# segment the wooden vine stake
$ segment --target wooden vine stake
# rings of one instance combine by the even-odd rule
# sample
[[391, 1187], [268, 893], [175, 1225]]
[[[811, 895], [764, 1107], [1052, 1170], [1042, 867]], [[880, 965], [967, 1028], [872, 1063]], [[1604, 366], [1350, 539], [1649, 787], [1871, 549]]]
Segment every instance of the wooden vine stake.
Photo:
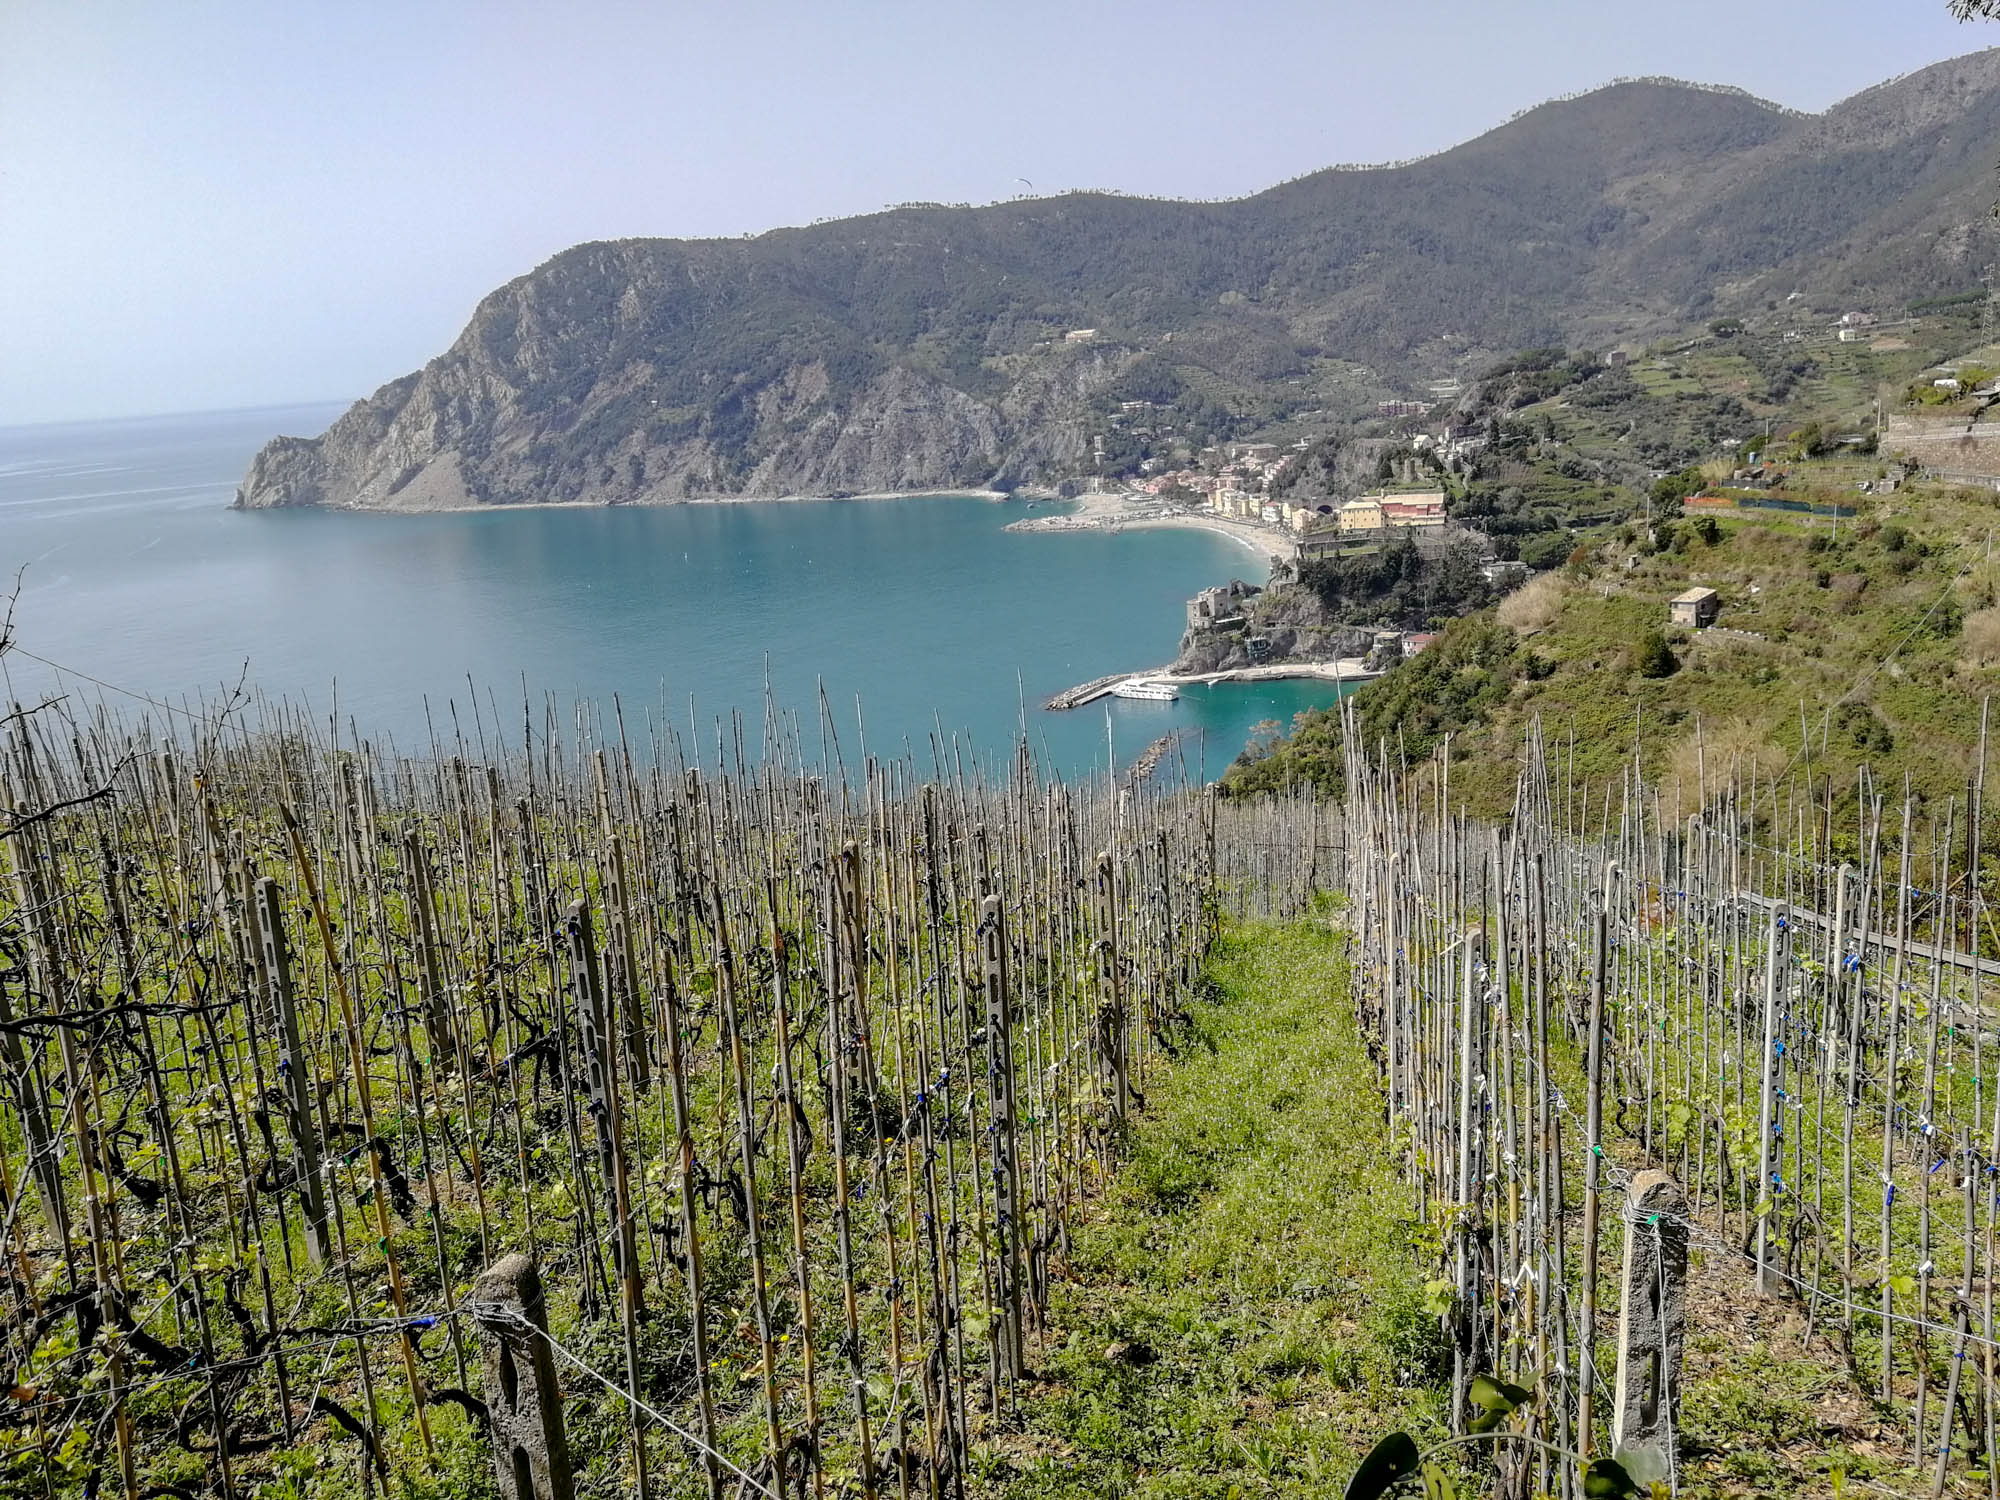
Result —
[[1099, 936], [1097, 948], [1099, 988], [1096, 1039], [1102, 1086], [1112, 1101], [1116, 1121], [1123, 1123], [1130, 1108], [1130, 1091], [1126, 1054], [1126, 1023], [1123, 984], [1119, 958], [1115, 900], [1116, 882], [1113, 856], [1108, 850], [1098, 855], [1094, 895]]
[[1012, 1023], [1008, 995], [1002, 903], [998, 896], [989, 896], [983, 901], [980, 922], [994, 1197], [995, 1254], [994, 1261], [995, 1293], [993, 1303], [999, 1318], [994, 1331], [997, 1370], [1002, 1382], [1011, 1382], [1023, 1372], [1023, 1340], [1019, 1196], [1020, 1188], [1016, 1134], [1016, 1109]]
[[[0, 1062], [14, 1090], [29, 1172], [35, 1181], [45, 1221], [66, 1248], [71, 1241], [71, 1229], [60, 1164], [55, 1150], [47, 1100], [20, 1038], [4, 981], [0, 981], [0, 1050]], [[0, 839], [0, 846], [9, 852], [26, 942], [26, 984], [37, 994], [47, 994], [51, 987], [39, 923], [33, 916], [46, 906], [36, 883], [31, 858], [20, 833]], [[28, 811], [16, 802], [4, 778], [0, 778], [0, 803], [16, 821]]]
[[593, 926], [588, 905], [581, 897], [571, 905], [565, 925], [576, 1018], [581, 1041], [589, 1112], [594, 1120], [621, 1293], [620, 1314], [632, 1408], [631, 1427], [637, 1494], [643, 1500], [649, 1495], [644, 1428], [636, 1402], [638, 1387], [637, 1319], [644, 1310], [629, 1178], [623, 1146], [622, 1106], [607, 1019]]
[[306, 1251], [313, 1264], [323, 1264], [334, 1255], [328, 1220], [321, 1149], [313, 1097], [313, 1083], [302, 1044], [292, 972], [292, 957], [285, 925], [279, 886], [275, 878], [263, 877], [256, 884], [256, 913], [268, 979], [270, 1008], [278, 1020], [284, 1050], [280, 1055], [279, 1070], [285, 1093], [287, 1123], [294, 1143], [294, 1170], [303, 1205], [307, 1232]]
[[1593, 1454], [1594, 1402], [1596, 1382], [1596, 1305], [1598, 1270], [1599, 1185], [1602, 1171], [1602, 1092], [1607, 958], [1607, 909], [1603, 905], [1592, 913], [1593, 950], [1586, 1063], [1586, 1154], [1584, 1160], [1583, 1272], [1577, 1354], [1578, 1412], [1575, 1450], [1587, 1461]]

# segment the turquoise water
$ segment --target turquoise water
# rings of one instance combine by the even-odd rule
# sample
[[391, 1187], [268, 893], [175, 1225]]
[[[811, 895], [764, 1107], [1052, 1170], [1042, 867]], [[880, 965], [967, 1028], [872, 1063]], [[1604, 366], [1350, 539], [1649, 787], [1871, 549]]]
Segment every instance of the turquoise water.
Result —
[[[473, 683], [517, 731], [523, 701], [622, 698], [629, 727], [664, 718], [684, 730], [743, 710], [754, 750], [766, 692], [814, 728], [822, 688], [851, 758], [862, 727], [874, 752], [927, 746], [935, 727], [982, 755], [1004, 755], [1023, 722], [1039, 754], [1066, 774], [1104, 764], [1106, 706], [1050, 714], [1039, 706], [1054, 691], [1091, 677], [1162, 664], [1173, 656], [1188, 595], [1236, 576], [1262, 581], [1264, 561], [1233, 541], [1198, 531], [1026, 536], [1001, 530], [1028, 507], [954, 496], [891, 501], [543, 509], [408, 517], [299, 511], [238, 513], [225, 508], [252, 453], [274, 432], [317, 433], [337, 406], [0, 430], [0, 569], [27, 568], [15, 622], [22, 648], [118, 687], [175, 702], [214, 699], [244, 673], [267, 696], [338, 710], [366, 735], [416, 747], [453, 700], [466, 715]], [[1191, 689], [1174, 705], [1113, 701], [1109, 737], [1121, 765], [1173, 725], [1189, 728], [1182, 752], [1191, 773], [1219, 774], [1257, 724], [1334, 700], [1328, 684], [1277, 683]], [[4, 661], [15, 698], [61, 689], [136, 711], [139, 705], [13, 654]]]

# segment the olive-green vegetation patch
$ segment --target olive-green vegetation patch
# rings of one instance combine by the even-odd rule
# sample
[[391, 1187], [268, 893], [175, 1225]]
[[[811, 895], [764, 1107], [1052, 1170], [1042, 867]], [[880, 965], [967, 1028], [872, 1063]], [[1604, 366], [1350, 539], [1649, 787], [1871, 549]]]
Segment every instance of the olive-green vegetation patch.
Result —
[[[1451, 742], [1453, 797], [1480, 816], [1503, 816], [1513, 802], [1519, 757], [1535, 723], [1582, 785], [1601, 790], [1627, 773], [1636, 754], [1646, 776], [1661, 780], [1669, 819], [1689, 811], [1731, 774], [1767, 779], [1792, 766], [1849, 796], [1864, 764], [1883, 786], [1909, 779], [1920, 805], [1961, 795], [1980, 734], [1983, 702], [2000, 690], [2000, 572], [1986, 551], [1997, 518], [1992, 493], [1895, 476], [1875, 457], [1795, 461], [1779, 498], [1807, 509], [1771, 510], [1768, 495], [1747, 506], [1601, 528], [1588, 534], [1561, 568], [1534, 581], [1535, 595], [1452, 621], [1429, 646], [1356, 694], [1347, 708], [1371, 759], [1383, 748], [1413, 764]], [[1289, 737], [1253, 741], [1224, 780], [1232, 796], [1309, 782], [1336, 796], [1344, 786], [1343, 712], [1315, 710], [1298, 717]], [[1691, 631], [1672, 623], [1669, 601], [1692, 586], [1716, 590], [1720, 611], [1714, 629]], [[1657, 633], [1668, 651], [1641, 651]]]
[[1400, 1425], [1421, 1437], [1436, 1432], [1446, 1351], [1423, 1295], [1435, 1239], [1420, 1226], [1386, 1134], [1382, 1096], [1353, 1017], [1342, 937], [1316, 921], [1239, 929], [1222, 942], [1211, 963], [1212, 1001], [1196, 1008], [1197, 1041], [1155, 1085], [1127, 1143], [1127, 1165], [1076, 1246], [1076, 1278], [1057, 1287], [1047, 1346], [1037, 1353], [1014, 1430], [995, 1445], [982, 1478], [987, 1492], [1012, 1497], [1338, 1495], [1359, 1458], [1381, 1432]]

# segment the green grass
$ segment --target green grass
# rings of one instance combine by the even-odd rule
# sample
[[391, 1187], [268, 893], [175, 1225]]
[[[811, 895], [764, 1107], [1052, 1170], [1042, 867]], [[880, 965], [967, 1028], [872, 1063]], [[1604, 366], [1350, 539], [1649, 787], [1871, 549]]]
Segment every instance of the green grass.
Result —
[[[1384, 1132], [1380, 1092], [1352, 1016], [1343, 939], [1323, 921], [1238, 927], [1218, 946], [1184, 1059], [1154, 1081], [1119, 1174], [1077, 1241], [1073, 1277], [1056, 1283], [1050, 1328], [1012, 1413], [975, 1459], [975, 1491], [986, 1500], [1247, 1500], [1267, 1496], [1339, 1496], [1364, 1450], [1390, 1429], [1408, 1430], [1423, 1447], [1442, 1436], [1447, 1352], [1424, 1295], [1439, 1250], [1434, 1231], [1418, 1222], [1398, 1169], [1404, 1146]], [[1783, 1500], [1827, 1493], [1831, 1473], [1911, 1490], [1903, 1427], [1853, 1381], [1831, 1336], [1807, 1340], [1798, 1304], [1756, 1298], [1740, 1258], [1696, 1253], [1681, 1436], [1683, 1494], [1701, 1500], [1756, 1494]], [[1620, 1246], [1614, 1222], [1606, 1228], [1599, 1327], [1615, 1328]], [[1575, 1093], [1574, 1058], [1561, 1048], [1559, 1082]], [[1862, 1369], [1874, 1368], [1866, 1330], [1857, 1343]], [[1480, 1480], [1458, 1472], [1461, 1494], [1481, 1493]], [[1977, 1489], [1957, 1465], [1953, 1494]], [[1609, 1340], [1600, 1345], [1602, 1378], [1611, 1379]]]
[[1445, 1349], [1423, 1293], [1436, 1250], [1385, 1147], [1382, 1099], [1348, 1002], [1343, 940], [1322, 922], [1240, 928], [1222, 942], [1211, 964], [1212, 1000], [1196, 1009], [1196, 1040], [1181, 1063], [1157, 1080], [1128, 1144], [1127, 1165], [1077, 1244], [1077, 1276], [1057, 1288], [1049, 1340], [1023, 1393], [1018, 1426], [990, 1450], [981, 1489], [1009, 1498], [1336, 1495], [1375, 1436], [1399, 1425], [1421, 1436], [1437, 1429]]

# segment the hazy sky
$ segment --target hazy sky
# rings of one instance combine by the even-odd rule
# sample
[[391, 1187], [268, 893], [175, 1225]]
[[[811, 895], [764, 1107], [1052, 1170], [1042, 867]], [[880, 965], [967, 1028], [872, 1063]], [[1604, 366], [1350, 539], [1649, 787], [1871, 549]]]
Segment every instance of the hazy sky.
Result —
[[1739, 85], [1789, 105], [1815, 110], [1877, 81], [2000, 40], [2000, 27], [1957, 26], [1941, 0], [1432, 0], [1420, 5], [1321, 0], [1007, 0], [1003, 3], [807, 0], [617, 3], [612, 0], [0, 0], [0, 424], [361, 395], [443, 350], [482, 294], [576, 241], [615, 236], [738, 234], [917, 199], [971, 202], [1086, 185], [1179, 196], [1234, 196], [1331, 163], [1402, 158], [1451, 145], [1542, 99], [1628, 75], [1664, 74]]

